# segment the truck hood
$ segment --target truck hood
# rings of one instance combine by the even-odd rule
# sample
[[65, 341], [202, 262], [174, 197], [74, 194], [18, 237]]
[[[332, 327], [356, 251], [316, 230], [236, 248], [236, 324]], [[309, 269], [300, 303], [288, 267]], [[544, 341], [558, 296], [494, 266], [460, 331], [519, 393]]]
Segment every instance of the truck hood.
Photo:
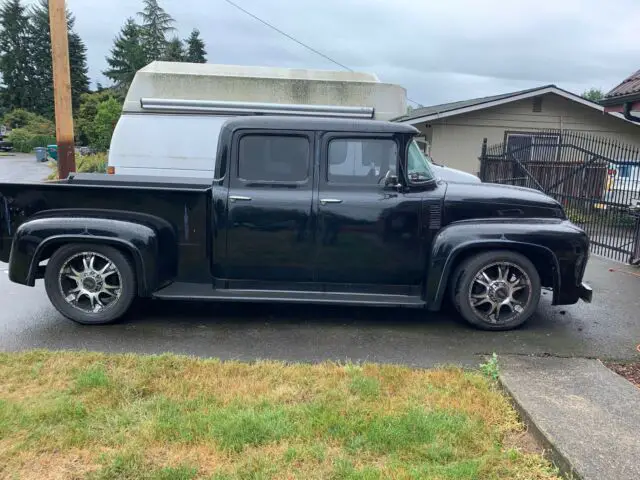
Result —
[[441, 165], [431, 164], [431, 167], [435, 174], [438, 178], [447, 182], [475, 183], [480, 183], [480, 179], [475, 175], [455, 169]]
[[487, 183], [464, 183], [450, 182], [447, 186], [444, 205], [447, 223], [468, 219], [485, 218], [551, 218], [566, 219], [565, 214], [559, 202], [537, 190], [527, 188]]

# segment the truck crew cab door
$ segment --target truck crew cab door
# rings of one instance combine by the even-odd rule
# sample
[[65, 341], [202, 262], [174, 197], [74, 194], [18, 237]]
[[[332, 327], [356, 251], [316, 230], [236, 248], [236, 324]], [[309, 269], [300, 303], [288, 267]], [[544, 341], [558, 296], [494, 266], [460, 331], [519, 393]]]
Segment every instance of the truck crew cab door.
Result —
[[226, 254], [219, 276], [231, 281], [227, 286], [231, 288], [254, 288], [258, 289], [285, 288], [292, 282], [311, 282], [313, 278], [313, 257], [314, 249], [311, 211], [312, 203], [314, 138], [312, 134], [281, 130], [240, 130], [234, 133], [230, 157], [230, 169], [228, 179]]
[[392, 134], [355, 134], [341, 132], [324, 134], [321, 143], [320, 171], [316, 204], [318, 215], [316, 270], [317, 281], [326, 284], [326, 290], [349, 291], [359, 290], [363, 293], [384, 293], [416, 296], [424, 279], [425, 266], [424, 221], [422, 202], [425, 192], [408, 193], [384, 186], [384, 177], [387, 171], [396, 174], [400, 151], [405, 149], [406, 144], [402, 137]]

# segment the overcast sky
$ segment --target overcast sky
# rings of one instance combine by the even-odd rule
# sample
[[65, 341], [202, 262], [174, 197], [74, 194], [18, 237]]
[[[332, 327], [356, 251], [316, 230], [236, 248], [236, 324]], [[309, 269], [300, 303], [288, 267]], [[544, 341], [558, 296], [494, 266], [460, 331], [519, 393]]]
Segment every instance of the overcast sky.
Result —
[[[608, 90], [640, 66], [640, 0], [315, 0], [234, 0], [243, 7], [354, 70], [375, 72], [382, 81], [401, 84], [407, 89], [410, 98], [427, 105], [507, 92], [552, 83], [579, 94], [592, 86]], [[273, 31], [221, 0], [161, 0], [161, 5], [176, 19], [179, 36], [186, 37], [194, 26], [200, 30], [207, 46], [209, 63], [217, 63], [331, 69], [338, 67]], [[76, 30], [87, 44], [91, 79], [107, 83], [100, 73], [106, 66], [104, 59], [125, 19], [141, 9], [142, 0], [67, 0], [67, 4], [76, 17]]]

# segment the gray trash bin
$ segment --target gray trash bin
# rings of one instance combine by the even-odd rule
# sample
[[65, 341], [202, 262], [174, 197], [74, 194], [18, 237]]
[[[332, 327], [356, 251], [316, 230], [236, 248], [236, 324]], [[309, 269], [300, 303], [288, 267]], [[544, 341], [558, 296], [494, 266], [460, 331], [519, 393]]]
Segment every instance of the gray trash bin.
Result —
[[36, 160], [38, 162], [45, 162], [47, 158], [47, 149], [44, 147], [37, 147], [33, 150], [35, 150]]

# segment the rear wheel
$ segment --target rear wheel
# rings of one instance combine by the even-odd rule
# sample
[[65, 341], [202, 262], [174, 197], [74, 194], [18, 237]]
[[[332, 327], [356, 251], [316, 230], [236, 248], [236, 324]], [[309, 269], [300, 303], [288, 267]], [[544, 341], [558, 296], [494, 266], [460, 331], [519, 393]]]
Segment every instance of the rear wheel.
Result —
[[479, 328], [487, 330], [508, 330], [520, 326], [532, 316], [538, 305], [541, 293], [541, 284], [539, 275], [534, 265], [524, 256], [515, 252], [505, 251], [491, 251], [474, 256], [464, 261], [454, 273], [455, 284], [453, 292], [454, 304], [459, 313], [470, 323]]
[[136, 295], [135, 271], [129, 259], [115, 248], [103, 245], [73, 244], [61, 247], [53, 254], [47, 265], [45, 273], [45, 286], [49, 299], [57, 310], [66, 317], [76, 322], [84, 324], [104, 324], [114, 322], [128, 310]]

